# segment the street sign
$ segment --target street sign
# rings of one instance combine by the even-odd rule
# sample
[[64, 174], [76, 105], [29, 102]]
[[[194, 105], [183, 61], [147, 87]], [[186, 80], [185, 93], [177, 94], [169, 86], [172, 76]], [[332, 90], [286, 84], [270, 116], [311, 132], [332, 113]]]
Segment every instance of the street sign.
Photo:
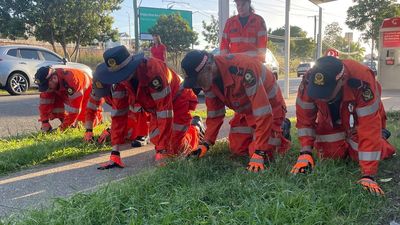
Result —
[[149, 29], [153, 27], [156, 23], [158, 19], [161, 15], [168, 15], [177, 13], [182, 16], [184, 20], [188, 23], [191, 29], [192, 29], [192, 12], [190, 11], [182, 10], [166, 9], [158, 8], [140, 7], [139, 10], [139, 24], [140, 30], [139, 28], [140, 38], [142, 40], [151, 40], [152, 38], [151, 34], [149, 33]]
[[335, 1], [337, 0], [308, 0], [311, 2], [317, 5], [324, 3]]
[[353, 40], [353, 32], [346, 32], [345, 34], [345, 38], [348, 42], [352, 42]]

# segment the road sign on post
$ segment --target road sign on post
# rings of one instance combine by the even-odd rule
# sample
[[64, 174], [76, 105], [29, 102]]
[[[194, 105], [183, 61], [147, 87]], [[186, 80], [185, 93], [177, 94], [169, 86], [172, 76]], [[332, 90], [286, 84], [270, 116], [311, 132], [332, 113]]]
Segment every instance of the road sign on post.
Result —
[[152, 38], [151, 34], [149, 33], [149, 29], [153, 27], [156, 23], [158, 19], [161, 15], [168, 15], [177, 13], [182, 16], [182, 17], [189, 25], [192, 30], [192, 12], [190, 11], [182, 10], [166, 9], [158, 8], [140, 7], [139, 10], [139, 15], [140, 39], [143, 40], [151, 40]]

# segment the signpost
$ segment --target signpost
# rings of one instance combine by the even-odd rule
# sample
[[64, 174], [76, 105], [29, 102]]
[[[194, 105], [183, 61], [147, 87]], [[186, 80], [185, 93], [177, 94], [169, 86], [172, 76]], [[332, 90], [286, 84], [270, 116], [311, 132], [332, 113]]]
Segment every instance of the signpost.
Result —
[[188, 23], [191, 29], [192, 29], [192, 12], [190, 11], [182, 10], [166, 9], [158, 8], [140, 7], [139, 10], [139, 23], [140, 27], [139, 31], [141, 40], [151, 40], [153, 36], [149, 33], [149, 29], [153, 27], [156, 23], [158, 19], [161, 15], [169, 15], [177, 13], [182, 16], [184, 20]]

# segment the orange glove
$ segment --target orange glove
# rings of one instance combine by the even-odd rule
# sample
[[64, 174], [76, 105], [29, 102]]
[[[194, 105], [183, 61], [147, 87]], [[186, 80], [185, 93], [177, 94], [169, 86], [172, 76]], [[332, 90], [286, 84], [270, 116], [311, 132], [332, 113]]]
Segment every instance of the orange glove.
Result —
[[384, 195], [384, 192], [380, 187], [377, 182], [375, 182], [373, 178], [369, 176], [363, 176], [357, 183], [361, 185], [364, 189], [375, 195], [382, 196]]
[[52, 131], [52, 127], [48, 121], [43, 121], [41, 127], [41, 131], [45, 133], [48, 133]]
[[110, 128], [108, 128], [104, 130], [101, 134], [97, 140], [98, 143], [100, 144], [104, 144], [109, 136], [111, 135], [110, 130]]
[[305, 174], [306, 173], [310, 173], [314, 167], [315, 165], [313, 157], [311, 152], [307, 152], [303, 153], [300, 153], [300, 155], [296, 163], [293, 167], [291, 171], [292, 174], [296, 174], [301, 173]]
[[257, 172], [261, 171], [265, 169], [265, 160], [267, 157], [266, 151], [256, 150], [251, 157], [247, 167], [247, 170], [251, 172]]
[[186, 157], [193, 157], [202, 158], [206, 154], [209, 149], [209, 144], [207, 143], [202, 143], [204, 144], [200, 144], [196, 150], [190, 149], [189, 152], [185, 152], [182, 154]]
[[84, 141], [87, 142], [93, 142], [94, 140], [93, 133], [91, 129], [87, 129], [84, 136]]

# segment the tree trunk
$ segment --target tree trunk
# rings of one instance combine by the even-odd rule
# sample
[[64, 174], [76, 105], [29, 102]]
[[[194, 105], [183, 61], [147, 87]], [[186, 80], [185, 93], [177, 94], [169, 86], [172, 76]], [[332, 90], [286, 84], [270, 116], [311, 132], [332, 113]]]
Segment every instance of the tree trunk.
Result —
[[62, 37], [62, 42], [60, 43], [63, 49], [64, 55], [65, 58], [69, 61], [70, 61], [70, 57], [68, 52], [67, 49], [67, 44], [65, 40], [65, 34], [63, 34]]

